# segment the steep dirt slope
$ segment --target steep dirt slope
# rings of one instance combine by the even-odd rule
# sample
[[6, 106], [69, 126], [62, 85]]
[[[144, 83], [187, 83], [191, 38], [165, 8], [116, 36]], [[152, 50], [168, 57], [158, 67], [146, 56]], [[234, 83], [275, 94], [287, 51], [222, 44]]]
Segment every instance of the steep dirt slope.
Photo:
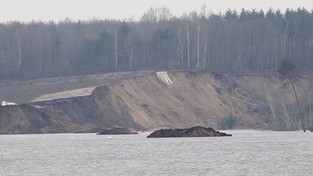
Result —
[[[192, 72], [176, 72], [167, 73], [173, 84], [167, 84], [158, 78], [155, 73], [147, 73], [143, 75], [131, 77], [108, 85], [96, 87], [91, 95], [79, 97], [29, 103], [15, 106], [0, 107], [0, 133], [39, 133], [62, 132], [95, 132], [102, 127], [111, 127], [115, 126], [130, 127], [140, 130], [152, 130], [165, 127], [184, 128], [198, 125], [219, 128], [222, 121], [231, 116], [235, 118], [234, 128], [266, 129], [293, 129], [297, 127], [296, 112], [292, 95], [288, 89], [281, 89], [282, 83], [275, 74], [262, 75], [242, 74], [220, 74]], [[305, 100], [312, 85], [308, 79], [302, 79], [299, 94], [301, 100]], [[307, 111], [309, 106], [303, 104], [304, 110]]]
[[[181, 72], [172, 72], [168, 74], [174, 84], [168, 85], [161, 82], [153, 75], [146, 77], [142, 77], [134, 78], [123, 81], [119, 84], [114, 85], [110, 90], [109, 102], [115, 102], [122, 99], [112, 108], [121, 111], [126, 108], [137, 123], [149, 129], [164, 127], [169, 127], [182, 128], [197, 125], [217, 127], [221, 119], [233, 115], [233, 110], [241, 114], [236, 115], [237, 116], [239, 128], [267, 128], [268, 124], [264, 120], [263, 115], [250, 110], [252, 102], [245, 103], [243, 99], [229, 93], [228, 88], [234, 86], [227, 83], [224, 85], [220, 84], [225, 81], [223, 76], [218, 77], [211, 74], [203, 73]], [[232, 109], [231, 100], [233, 101], [233, 107]], [[234, 76], [231, 80], [235, 79]]]

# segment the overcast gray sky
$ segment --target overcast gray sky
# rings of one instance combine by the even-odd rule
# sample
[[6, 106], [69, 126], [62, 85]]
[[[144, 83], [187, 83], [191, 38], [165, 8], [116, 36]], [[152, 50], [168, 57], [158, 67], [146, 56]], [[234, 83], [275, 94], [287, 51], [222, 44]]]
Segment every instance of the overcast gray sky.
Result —
[[165, 6], [170, 8], [170, 10], [174, 15], [179, 16], [184, 13], [194, 11], [192, 10], [200, 11], [201, 7], [205, 4], [208, 10], [214, 13], [225, 12], [228, 8], [235, 9], [240, 11], [242, 8], [249, 9], [262, 9], [266, 10], [271, 7], [274, 9], [281, 9], [283, 12], [287, 8], [295, 9], [299, 7], [305, 7], [310, 10], [313, 9], [313, 0], [0, 0], [0, 22], [13, 21], [22, 21], [27, 22], [31, 20], [36, 20], [47, 21], [51, 20], [58, 21], [67, 18], [74, 20], [86, 20], [94, 18], [105, 19], [125, 19], [130, 18], [139, 19], [146, 10], [151, 7], [156, 7]]

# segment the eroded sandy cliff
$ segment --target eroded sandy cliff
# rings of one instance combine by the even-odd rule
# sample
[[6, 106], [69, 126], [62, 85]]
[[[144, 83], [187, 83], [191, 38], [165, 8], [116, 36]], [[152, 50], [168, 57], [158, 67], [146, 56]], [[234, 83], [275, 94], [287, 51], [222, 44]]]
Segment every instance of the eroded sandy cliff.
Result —
[[[18, 105], [0, 107], [0, 133], [45, 133], [68, 132], [95, 132], [102, 127], [112, 127], [116, 126], [129, 127], [139, 130], [152, 130], [167, 127], [182, 128], [194, 126], [209, 126], [215, 128], [222, 128], [221, 123], [230, 116], [236, 121], [232, 124], [232, 128], [257, 129], [291, 130], [297, 128], [296, 111], [294, 107], [294, 99], [289, 89], [281, 89], [283, 84], [276, 74], [226, 74], [172, 71], [167, 74], [171, 81], [162, 80], [155, 72], [148, 72], [144, 74], [137, 75], [102, 86], [98, 86], [93, 90], [91, 95], [45, 101], [26, 103]], [[299, 93], [304, 111], [308, 113], [310, 105], [306, 102], [311, 85], [309, 79], [301, 79], [301, 86], [299, 86]], [[308, 123], [310, 117], [306, 117]]]

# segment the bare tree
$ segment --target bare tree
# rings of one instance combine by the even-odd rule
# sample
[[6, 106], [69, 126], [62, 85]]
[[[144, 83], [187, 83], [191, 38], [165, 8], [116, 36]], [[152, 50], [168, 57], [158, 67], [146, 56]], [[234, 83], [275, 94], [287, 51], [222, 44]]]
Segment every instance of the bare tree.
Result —
[[114, 57], [115, 59], [114, 70], [117, 71], [118, 65], [119, 48], [118, 47], [118, 31], [116, 28], [113, 33], [114, 35]]
[[293, 62], [292, 61], [288, 59], [284, 59], [281, 64], [278, 70], [278, 71], [282, 76], [283, 79], [287, 80], [290, 85], [291, 85], [295, 98], [298, 110], [298, 119], [300, 119], [301, 125], [304, 132], [306, 132], [304, 124], [304, 120], [303, 113], [301, 109], [298, 97], [297, 92], [295, 87], [297, 82], [298, 76], [298, 75], [295, 70], [295, 66]]
[[200, 32], [201, 26], [199, 21], [197, 32], [197, 55], [196, 56], [197, 60], [196, 69], [199, 70], [200, 64]]
[[191, 67], [190, 62], [190, 34], [189, 27], [189, 23], [187, 22], [186, 30], [187, 28], [186, 32], [187, 30], [186, 34], [187, 40], [187, 68], [190, 69], [190, 65]]

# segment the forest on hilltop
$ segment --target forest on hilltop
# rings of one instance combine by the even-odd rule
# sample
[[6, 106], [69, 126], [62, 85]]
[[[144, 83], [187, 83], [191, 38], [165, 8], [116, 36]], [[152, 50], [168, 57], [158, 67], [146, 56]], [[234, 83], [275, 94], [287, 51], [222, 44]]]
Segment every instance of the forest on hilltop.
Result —
[[284, 12], [271, 9], [267, 11], [245, 10], [238, 12], [230, 9], [223, 14], [211, 14], [204, 7], [201, 12], [194, 12], [177, 17], [173, 16], [165, 6], [160, 8], [150, 8], [138, 21], [132, 20], [108, 20], [94, 19], [87, 21], [73, 21], [68, 19], [58, 22], [47, 22], [33, 21], [26, 23], [14, 21], [0, 24], [0, 80], [16, 80], [75, 75], [151, 69], [174, 69], [208, 71], [235, 72], [256, 71], [276, 71], [283, 58], [290, 58], [301, 71], [313, 70], [313, 12], [303, 8], [294, 10], [288, 9]]

